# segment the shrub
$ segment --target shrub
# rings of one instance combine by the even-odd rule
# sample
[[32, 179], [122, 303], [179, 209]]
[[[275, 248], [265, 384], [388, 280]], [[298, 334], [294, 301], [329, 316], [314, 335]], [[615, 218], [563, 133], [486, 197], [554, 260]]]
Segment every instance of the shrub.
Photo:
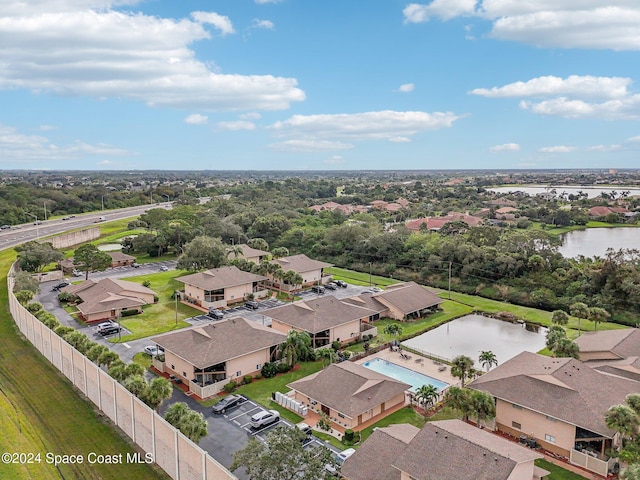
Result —
[[261, 373], [264, 378], [270, 378], [275, 377], [278, 372], [278, 367], [275, 363], [269, 362], [264, 364], [261, 370]]
[[332, 343], [332, 347], [334, 351], [338, 351], [339, 350], [341, 345], [339, 341], [338, 342], [337, 340]]
[[140, 312], [137, 310], [134, 309], [130, 310], [122, 310], [120, 316], [122, 317], [126, 317], [139, 314]]
[[346, 429], [344, 433], [344, 440], [350, 442], [352, 442], [354, 438], [354, 431], [351, 429]]
[[229, 393], [233, 392], [236, 388], [237, 387], [237, 383], [234, 381], [230, 381], [230, 382], [224, 385], [223, 390], [228, 393]]
[[165, 360], [165, 355], [163, 354], [158, 354], [156, 357], [156, 359], [160, 362], [164, 362]]
[[250, 384], [252, 382], [253, 378], [253, 377], [249, 375], [245, 375], [243, 379], [243, 384]]
[[148, 280], [144, 280], [142, 283], [143, 286], [149, 288], [151, 284], [152, 283]]
[[36, 302], [32, 302], [32, 303], [27, 304], [26, 308], [30, 313], [34, 314], [43, 309], [43, 307], [40, 303]]
[[291, 366], [287, 363], [284, 362], [277, 365], [277, 369], [279, 373], [285, 373], [291, 370]]

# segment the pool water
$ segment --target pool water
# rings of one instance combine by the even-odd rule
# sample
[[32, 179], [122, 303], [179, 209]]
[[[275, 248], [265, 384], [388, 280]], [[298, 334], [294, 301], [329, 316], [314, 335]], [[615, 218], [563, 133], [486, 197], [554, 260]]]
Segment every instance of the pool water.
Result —
[[364, 363], [363, 366], [379, 373], [386, 375], [395, 379], [411, 385], [410, 391], [414, 392], [423, 385], [432, 385], [441, 391], [450, 385], [423, 374], [414, 371], [380, 358], [375, 358]]

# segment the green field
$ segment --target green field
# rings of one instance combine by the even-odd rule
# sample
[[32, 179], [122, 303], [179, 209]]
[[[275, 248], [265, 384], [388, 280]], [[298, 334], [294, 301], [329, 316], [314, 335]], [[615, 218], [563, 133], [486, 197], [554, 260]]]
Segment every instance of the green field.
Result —
[[390, 278], [380, 276], [372, 275], [371, 276], [367, 273], [358, 272], [337, 267], [324, 268], [324, 272], [333, 275], [335, 280], [343, 280], [354, 285], [367, 286], [372, 285], [382, 287], [398, 283], [401, 281]]

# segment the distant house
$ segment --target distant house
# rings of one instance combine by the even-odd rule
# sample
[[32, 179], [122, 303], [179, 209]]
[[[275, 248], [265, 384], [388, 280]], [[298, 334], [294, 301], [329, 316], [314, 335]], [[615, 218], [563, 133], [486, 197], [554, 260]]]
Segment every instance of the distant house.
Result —
[[640, 382], [640, 330], [633, 328], [629, 329], [586, 332], [577, 338], [576, 342], [580, 349], [579, 358], [592, 368], [602, 372], [631, 379]]
[[204, 326], [197, 326], [153, 337], [150, 340], [164, 349], [164, 362], [160, 366], [163, 371], [180, 379], [202, 398], [207, 397], [219, 392], [225, 384], [232, 380], [241, 379], [245, 376], [258, 374], [265, 363], [275, 361], [277, 357], [278, 346], [286, 340], [286, 335], [267, 327], [240, 317], [213, 322]]
[[256, 298], [266, 297], [269, 293], [266, 286], [267, 277], [243, 271], [234, 266], [226, 266], [176, 278], [177, 281], [184, 283], [184, 298], [200, 306], [207, 308], [211, 307], [216, 308], [225, 307], [231, 304], [245, 301], [251, 294]]
[[337, 364], [333, 364], [318, 372], [286, 385], [294, 391], [294, 399], [317, 413], [325, 413], [331, 421], [342, 427], [358, 430], [389, 415], [405, 404], [405, 392], [411, 386], [360, 365], [347, 361]]
[[498, 215], [503, 215], [507, 214], [514, 213], [518, 212], [518, 209], [513, 207], [503, 207], [498, 209], [494, 212]]
[[627, 209], [623, 207], [597, 206], [590, 208], [587, 212], [588, 215], [592, 217], [603, 217], [608, 215], [612, 213], [621, 215], [626, 217], [635, 215], [635, 212], [631, 212]]
[[264, 251], [250, 247], [246, 244], [240, 244], [233, 247], [228, 248], [228, 252], [227, 257], [231, 260], [235, 258], [244, 258], [245, 260], [253, 262], [259, 265], [268, 254], [269, 256], [269, 252]]
[[[136, 261], [135, 257], [121, 252], [115, 251], [110, 252], [103, 252], [108, 254], [112, 259], [110, 267], [112, 268], [122, 266], [130, 266]], [[62, 269], [65, 274], [70, 274], [77, 268], [72, 257], [59, 261], [58, 265], [60, 269]]]
[[380, 317], [387, 317], [399, 320], [403, 320], [422, 317], [426, 312], [431, 310], [444, 301], [444, 300], [422, 286], [414, 282], [406, 282], [389, 286], [383, 291], [372, 294], [364, 294], [354, 297], [350, 297], [343, 300], [345, 302], [371, 309], [377, 312]]
[[539, 480], [551, 473], [534, 465], [534, 460], [544, 458], [542, 454], [509, 441], [505, 439], [456, 419], [429, 422], [422, 429], [406, 424], [398, 424], [376, 429], [357, 451], [345, 461], [341, 469], [341, 474], [348, 480], [440, 480], [444, 479], [467, 480]]
[[141, 314], [143, 305], [152, 304], [155, 300], [155, 292], [148, 288], [138, 283], [114, 279], [105, 279], [97, 281], [88, 280], [76, 285], [70, 285], [60, 290], [79, 297], [82, 301], [77, 307], [82, 319], [87, 322], [97, 322], [120, 317], [124, 311], [135, 311]]
[[345, 344], [359, 339], [364, 332], [371, 334], [377, 333], [376, 329], [368, 324], [376, 317], [376, 312], [362, 306], [358, 306], [344, 302], [333, 296], [326, 296], [303, 301], [299, 301], [267, 310], [264, 314], [272, 319], [271, 327], [275, 330], [286, 333], [292, 330], [307, 332], [312, 339], [312, 346], [316, 348], [331, 344], [335, 341]]
[[[405, 226], [412, 231], [419, 231], [425, 228], [430, 231], [439, 231], [446, 223], [461, 222], [465, 223], [470, 227], [478, 226], [484, 222], [484, 219], [479, 217], [465, 214], [452, 212], [449, 215], [440, 217], [427, 217], [406, 221]], [[426, 228], [422, 226], [426, 224]]]
[[[295, 271], [303, 277], [303, 286], [308, 286], [320, 283], [326, 283], [330, 281], [332, 277], [324, 274], [324, 268], [333, 266], [332, 264], [312, 259], [303, 254], [290, 256], [280, 258], [273, 260], [282, 267], [285, 272], [291, 270]], [[285, 286], [279, 284], [277, 279], [273, 279], [275, 286]]]
[[640, 383], [628, 379], [602, 373], [589, 367], [586, 363], [570, 358], [552, 358], [528, 352], [523, 352], [471, 382], [468, 387], [490, 393], [496, 400], [496, 414], [495, 423], [497, 430], [516, 437], [522, 436], [535, 438], [536, 442], [548, 451], [570, 458], [572, 462], [587, 466], [590, 470], [605, 476], [614, 463], [606, 453], [619, 443], [619, 435], [605, 424], [605, 414], [611, 406], [624, 403], [626, 395], [640, 391]]

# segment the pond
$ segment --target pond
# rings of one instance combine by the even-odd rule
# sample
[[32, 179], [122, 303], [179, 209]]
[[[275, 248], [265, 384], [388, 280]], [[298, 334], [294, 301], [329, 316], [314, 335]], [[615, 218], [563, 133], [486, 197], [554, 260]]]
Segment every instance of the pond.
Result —
[[609, 194], [613, 191], [617, 193], [617, 198], [621, 196], [622, 192], [629, 192], [629, 196], [640, 195], [640, 189], [621, 186], [593, 187], [594, 186], [573, 186], [559, 185], [555, 186], [539, 185], [517, 185], [515, 186], [509, 186], [490, 188], [486, 190], [498, 193], [523, 192], [532, 196], [541, 193], [547, 193], [554, 189], [556, 190], [556, 194], [561, 195], [564, 191], [567, 195], [572, 194], [576, 195], [580, 192], [587, 194], [588, 198], [594, 198], [600, 196], [602, 192]]
[[562, 255], [568, 258], [573, 258], [582, 255], [586, 257], [591, 257], [595, 256], [604, 257], [608, 248], [612, 248], [616, 251], [620, 249], [640, 249], [640, 228], [630, 227], [620, 227], [618, 228], [590, 228], [582, 230], [577, 230], [569, 232], [563, 235], [563, 243], [559, 250]]
[[478, 359], [481, 351], [490, 351], [494, 353], [501, 364], [524, 351], [537, 352], [545, 347], [546, 328], [540, 327], [538, 332], [528, 330], [524, 324], [513, 323], [473, 314], [456, 319], [421, 335], [402, 342], [402, 345], [449, 361], [457, 355], [465, 355], [475, 360], [475, 368], [482, 368]]

